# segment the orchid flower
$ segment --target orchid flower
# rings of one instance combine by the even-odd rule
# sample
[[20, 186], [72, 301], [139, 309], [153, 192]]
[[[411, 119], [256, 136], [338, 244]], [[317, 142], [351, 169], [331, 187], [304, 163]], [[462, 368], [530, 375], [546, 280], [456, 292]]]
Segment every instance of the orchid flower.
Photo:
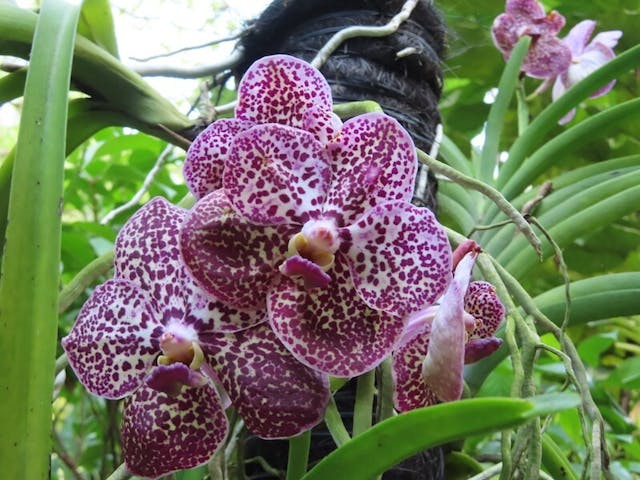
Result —
[[494, 43], [507, 60], [515, 45], [522, 36], [529, 35], [532, 39], [530, 48], [526, 55], [521, 68], [528, 76], [536, 78], [548, 78], [559, 74], [568, 68], [571, 60], [571, 53], [568, 47], [557, 37], [557, 33], [561, 30], [565, 23], [565, 18], [557, 12], [553, 11], [546, 15], [541, 3], [535, 0], [506, 0], [505, 12], [495, 19], [491, 30]]
[[199, 289], [186, 274], [179, 259], [178, 230], [186, 215], [185, 211], [158, 197], [140, 209], [121, 230], [116, 241], [114, 278], [97, 287], [83, 307], [71, 332], [62, 342], [71, 366], [80, 380], [91, 393], [110, 399], [125, 398], [122, 431], [123, 455], [129, 471], [140, 476], [157, 477], [206, 462], [224, 442], [228, 429], [223, 402], [217, 390], [222, 387], [250, 430], [263, 438], [285, 438], [305, 431], [320, 421], [329, 398], [328, 379], [301, 364], [283, 347], [267, 324], [265, 310], [241, 311], [230, 308]]
[[187, 185], [196, 198], [200, 198], [222, 186], [222, 171], [229, 152], [229, 145], [235, 136], [257, 124], [264, 123], [277, 123], [303, 129], [311, 133], [320, 141], [326, 144], [340, 130], [342, 122], [332, 111], [332, 99], [330, 89], [325, 79], [309, 64], [294, 57], [283, 55], [274, 55], [261, 58], [252, 64], [238, 85], [237, 102], [234, 118], [217, 120], [208, 126], [193, 142], [188, 151], [183, 170]]
[[434, 404], [440, 401], [452, 401], [461, 398], [463, 386], [463, 367], [465, 363], [472, 363], [493, 353], [501, 344], [501, 339], [493, 336], [504, 317], [504, 307], [497, 296], [492, 285], [483, 281], [470, 281], [471, 271], [479, 251], [475, 242], [461, 244], [454, 254], [467, 250], [456, 267], [454, 278], [437, 306], [433, 306], [411, 315], [401, 341], [394, 351], [392, 358], [392, 370], [395, 384], [394, 403], [397, 410], [402, 412]]
[[[238, 117], [245, 118], [245, 111], [258, 112], [250, 118], [259, 123], [231, 136], [208, 135], [202, 142], [210, 151], [221, 152], [222, 188], [201, 197], [182, 227], [181, 238], [182, 257], [187, 268], [201, 288], [239, 309], [267, 309], [269, 322], [276, 335], [300, 362], [333, 376], [355, 376], [373, 368], [388, 355], [401, 334], [407, 313], [428, 306], [442, 294], [451, 279], [451, 252], [445, 233], [429, 210], [410, 205], [417, 166], [415, 150], [410, 137], [394, 119], [378, 112], [352, 118], [341, 126], [330, 120], [330, 88], [319, 72], [303, 62], [278, 55], [261, 60], [251, 68], [241, 83]], [[196, 167], [196, 156], [192, 170], [206, 176], [202, 179], [192, 178], [192, 184], [209, 184], [206, 168]], [[310, 101], [299, 114], [299, 98]], [[285, 113], [292, 107], [295, 114]]]
[[[555, 78], [552, 91], [552, 100], [556, 100], [569, 88], [615, 57], [613, 49], [622, 35], [620, 30], [600, 32], [589, 42], [597, 23], [592, 20], [584, 20], [573, 27], [563, 41], [570, 51], [572, 56], [570, 66]], [[592, 94], [589, 98], [596, 98], [606, 94], [614, 87], [615, 79], [602, 87]], [[569, 122], [575, 114], [575, 108], [559, 121], [563, 124]]]

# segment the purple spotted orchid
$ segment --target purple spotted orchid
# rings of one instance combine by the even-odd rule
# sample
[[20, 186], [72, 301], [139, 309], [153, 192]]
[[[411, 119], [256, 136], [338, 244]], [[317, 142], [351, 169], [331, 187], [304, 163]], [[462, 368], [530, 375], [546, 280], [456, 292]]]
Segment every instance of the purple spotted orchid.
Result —
[[515, 45], [521, 37], [527, 35], [531, 37], [531, 45], [524, 60], [521, 68], [528, 76], [536, 78], [547, 78], [555, 76], [567, 70], [571, 61], [571, 50], [556, 36], [565, 24], [565, 18], [557, 12], [553, 11], [546, 14], [543, 6], [537, 0], [506, 0], [505, 12], [495, 19], [491, 30], [494, 43], [507, 59]]
[[[599, 33], [589, 42], [597, 23], [592, 20], [584, 20], [573, 27], [563, 41], [572, 53], [571, 62], [567, 69], [557, 76], [553, 85], [552, 94], [552, 99], [556, 100], [569, 88], [615, 57], [613, 49], [622, 35], [622, 31], [607, 31]], [[615, 84], [615, 79], [602, 87], [592, 94], [589, 98], [597, 98], [609, 92]], [[563, 124], [568, 122], [575, 116], [575, 108], [559, 121]]]
[[341, 377], [358, 375], [378, 365], [390, 352], [404, 328], [406, 314], [429, 305], [441, 295], [451, 279], [451, 251], [444, 232], [430, 211], [410, 205], [417, 165], [415, 150], [411, 139], [395, 120], [381, 113], [364, 114], [342, 123], [331, 114], [331, 90], [320, 73], [304, 62], [283, 55], [262, 59], [251, 67], [239, 86], [239, 102], [235, 122], [253, 121], [228, 134], [219, 134], [225, 127], [211, 127], [190, 157], [187, 178], [199, 200], [181, 229], [181, 245], [183, 262], [201, 288], [239, 309], [267, 308], [269, 321], [274, 332], [299, 361], [319, 371]]
[[147, 204], [126, 223], [116, 241], [114, 278], [98, 287], [83, 307], [71, 332], [62, 342], [70, 364], [80, 380], [91, 393], [110, 399], [125, 398], [122, 431], [123, 455], [129, 471], [140, 476], [157, 477], [206, 462], [224, 442], [228, 429], [224, 403], [218, 391], [228, 396], [249, 429], [263, 438], [284, 438], [303, 432], [321, 421], [329, 396], [327, 378], [301, 364], [286, 350], [267, 324], [265, 310], [241, 311], [230, 308], [200, 290], [186, 274], [179, 259], [178, 230], [187, 212], [157, 197]]
[[395, 384], [394, 403], [397, 410], [402, 412], [434, 404], [440, 401], [453, 401], [461, 398], [463, 387], [463, 367], [465, 363], [472, 363], [493, 353], [501, 344], [501, 340], [493, 336], [504, 317], [504, 308], [491, 284], [483, 281], [470, 281], [471, 271], [479, 251], [475, 242], [462, 243], [454, 253], [454, 262], [459, 258], [453, 280], [437, 306], [433, 306], [411, 315], [402, 339], [392, 355], [392, 370]]

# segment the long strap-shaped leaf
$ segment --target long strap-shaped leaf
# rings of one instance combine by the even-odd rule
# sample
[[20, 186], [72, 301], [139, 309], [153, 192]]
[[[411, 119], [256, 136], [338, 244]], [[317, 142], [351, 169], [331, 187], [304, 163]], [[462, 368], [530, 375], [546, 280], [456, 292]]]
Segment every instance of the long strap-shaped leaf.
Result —
[[0, 291], [0, 349], [4, 359], [0, 381], [0, 396], [2, 404], [0, 411], [0, 462], [3, 478], [43, 480], [49, 477], [51, 408], [57, 328], [57, 292], [59, 281], [60, 240], [61, 234], [60, 214], [62, 195], [67, 99], [74, 39], [80, 6], [64, 0], [44, 0], [37, 24], [27, 80], [13, 176]]
[[443, 404], [416, 410], [385, 420], [351, 440], [322, 460], [302, 479], [305, 480], [348, 479], [351, 480], [368, 480], [383, 472], [394, 465], [418, 452], [431, 447], [468, 436], [500, 430], [522, 423], [529, 419], [575, 407], [580, 403], [577, 395], [568, 393], [533, 397], [528, 399], [502, 398], [480, 398]]
[[[116, 108], [134, 118], [149, 125], [161, 124], [175, 131], [179, 131], [191, 127], [193, 123], [153, 89], [136, 73], [125, 66], [109, 53], [82, 36], [76, 38], [73, 68], [73, 79], [83, 91], [96, 98], [108, 102], [112, 108]], [[31, 40], [37, 17], [34, 13], [0, 1], [0, 53], [28, 58]]]

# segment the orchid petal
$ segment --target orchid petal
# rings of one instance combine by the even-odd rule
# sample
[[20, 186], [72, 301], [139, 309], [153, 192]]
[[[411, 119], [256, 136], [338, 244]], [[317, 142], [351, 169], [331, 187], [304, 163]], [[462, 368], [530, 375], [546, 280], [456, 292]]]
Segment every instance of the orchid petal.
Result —
[[394, 407], [400, 412], [404, 412], [430, 405], [437, 403], [437, 398], [422, 378], [421, 367], [428, 350], [432, 317], [428, 315], [422, 315], [421, 311], [417, 319], [409, 321], [400, 343], [393, 352], [392, 361], [392, 372], [394, 383]]
[[225, 191], [237, 211], [254, 223], [264, 225], [273, 225], [296, 222], [302, 224], [310, 218], [319, 215], [331, 177], [329, 161], [321, 143], [311, 134], [305, 131], [281, 125], [268, 124], [256, 126], [236, 137], [225, 171], [223, 180]]
[[278, 274], [275, 265], [282, 261], [287, 251], [287, 241], [295, 231], [285, 225], [277, 228], [255, 226], [236, 213], [222, 190], [218, 190], [206, 196], [197, 203], [184, 223], [180, 235], [180, 245], [185, 266], [201, 288], [223, 301], [237, 308], [255, 310], [264, 307], [266, 294], [270, 287], [274, 275]]
[[159, 305], [176, 307], [180, 309], [184, 308], [180, 287], [175, 280], [181, 268], [178, 240], [179, 227], [186, 215], [186, 211], [167, 202], [164, 198], [156, 197], [146, 204], [131, 217], [119, 232], [115, 247], [114, 277], [125, 279], [140, 286], [151, 295], [153, 301]]
[[261, 58], [251, 65], [243, 77], [238, 87], [238, 102], [235, 112], [236, 118], [261, 123], [276, 123], [288, 125], [299, 128], [303, 128], [304, 114], [307, 109], [316, 106], [324, 110], [330, 111], [332, 107], [331, 90], [326, 80], [318, 70], [306, 62], [287, 55], [273, 55]]
[[505, 309], [497, 294], [494, 286], [488, 282], [480, 281], [474, 281], [469, 284], [464, 300], [464, 310], [475, 318], [475, 327], [469, 336], [472, 338], [485, 338], [493, 336], [501, 323], [504, 319], [505, 313]]
[[[596, 43], [592, 42], [585, 50], [576, 63], [571, 65], [567, 73], [568, 81], [573, 85], [589, 75], [615, 57], [614, 51], [610, 48], [601, 43]], [[597, 98], [609, 92], [615, 84], [615, 79], [599, 88], [589, 98]]]
[[370, 209], [355, 223], [346, 229], [349, 247], [347, 257], [352, 277], [359, 295], [372, 308], [403, 316], [426, 307], [442, 295], [451, 278], [452, 254], [446, 235], [431, 211], [425, 208], [419, 208], [405, 202], [388, 202]]
[[107, 398], [116, 399], [126, 396], [140, 386], [158, 351], [158, 343], [157, 339], [162, 331], [162, 326], [151, 304], [151, 300], [139, 287], [125, 280], [115, 279], [98, 286], [83, 307], [70, 333], [62, 341], [62, 345], [66, 352], [70, 364], [79, 379], [91, 393]]
[[[232, 332], [238, 331], [266, 321], [265, 312], [260, 310], [238, 310], [225, 303], [219, 301], [204, 292], [197, 287], [193, 279], [187, 278], [183, 285], [186, 296], [191, 291], [187, 307], [188, 312], [184, 320], [184, 324], [190, 324], [199, 332], [205, 331]], [[190, 286], [193, 281], [194, 285]]]
[[174, 363], [169, 365], [160, 365], [153, 367], [148, 377], [145, 379], [146, 385], [158, 391], [174, 397], [178, 396], [184, 387], [202, 387], [209, 381], [202, 374], [190, 368], [186, 365], [182, 363]]
[[597, 44], [599, 43], [611, 49], [615, 47], [622, 36], [623, 32], [619, 30], [612, 31], [607, 31], [598, 33], [592, 40], [591, 44]]
[[172, 397], [144, 385], [125, 401], [122, 426], [121, 430], [123, 454], [127, 468], [131, 474], [146, 477], [157, 478], [175, 471], [191, 468], [206, 463], [223, 444], [228, 428], [227, 420], [216, 391], [209, 384], [199, 388], [185, 388], [179, 396]]
[[230, 150], [230, 145], [235, 136], [254, 125], [252, 122], [235, 119], [220, 119], [209, 125], [204, 131], [200, 133], [189, 147], [184, 164], [183, 170], [186, 183], [193, 195], [198, 199], [213, 191], [222, 187], [222, 174], [224, 165]]
[[537, 0], [507, 0], [505, 7], [506, 12], [513, 15], [535, 18], [545, 17], [545, 12], [543, 7]]
[[596, 26], [596, 22], [592, 20], [584, 20], [574, 26], [563, 40], [575, 57], [581, 55], [591, 36]]
[[571, 63], [572, 56], [568, 47], [559, 39], [550, 35], [542, 35], [536, 39], [534, 44], [525, 57], [523, 64], [522, 69], [528, 75], [535, 78], [545, 78], [555, 76], [567, 70]]
[[344, 260], [339, 255], [330, 271], [332, 279], [327, 288], [306, 291], [301, 284], [285, 277], [267, 298], [271, 325], [279, 339], [296, 358], [307, 366], [333, 376], [348, 377], [359, 375], [374, 368], [389, 354], [401, 335], [405, 322], [403, 318], [368, 308], [360, 299], [354, 287]]
[[454, 278], [442, 298], [440, 306], [432, 325], [428, 351], [423, 363], [422, 372], [424, 380], [430, 387], [441, 401], [452, 401], [461, 398], [463, 386], [463, 375], [465, 344], [465, 322], [464, 299], [477, 253], [472, 251], [461, 260], [456, 270]]
[[289, 277], [299, 277], [303, 279], [305, 287], [308, 290], [315, 288], [325, 288], [331, 280], [331, 277], [317, 265], [309, 260], [298, 255], [294, 255], [281, 264], [279, 269], [282, 274]]
[[346, 122], [339, 137], [327, 147], [331, 156], [333, 179], [324, 209], [325, 215], [337, 217], [339, 225], [348, 225], [369, 208], [385, 201], [398, 200], [411, 201], [417, 168], [417, 158], [414, 144], [409, 135], [396, 120], [382, 113], [368, 113], [351, 119]]
[[330, 110], [328, 110], [316, 105], [307, 110], [304, 114], [302, 128], [307, 131], [313, 134], [323, 145], [327, 144], [339, 135], [342, 128], [342, 122], [340, 118]]
[[321, 422], [330, 394], [327, 376], [303, 366], [291, 355], [277, 338], [268, 324], [262, 324], [234, 334], [212, 336], [203, 346], [217, 377], [224, 387], [237, 411], [244, 420], [248, 429], [257, 436], [270, 439], [291, 437], [308, 430]]
[[464, 355], [464, 363], [467, 364], [473, 363], [494, 353], [502, 344], [502, 339], [495, 337], [489, 337], [487, 338], [475, 338], [466, 343]]

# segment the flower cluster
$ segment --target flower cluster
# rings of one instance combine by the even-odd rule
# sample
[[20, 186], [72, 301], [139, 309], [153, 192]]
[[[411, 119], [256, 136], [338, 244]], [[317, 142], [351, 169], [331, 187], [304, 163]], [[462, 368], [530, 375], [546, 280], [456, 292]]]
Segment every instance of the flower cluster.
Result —
[[413, 141], [394, 119], [380, 113], [362, 114], [343, 123], [333, 112], [329, 85], [316, 69], [298, 59], [279, 54], [256, 61], [239, 84], [235, 118], [215, 121], [191, 144], [184, 167], [185, 179], [197, 202], [191, 210], [184, 210], [159, 199], [152, 200], [128, 221], [117, 237], [114, 278], [96, 289], [81, 311], [71, 333], [62, 340], [72, 368], [90, 392], [108, 398], [126, 398], [122, 430], [124, 456], [129, 471], [151, 478], [206, 462], [223, 443], [228, 429], [224, 409], [231, 403], [253, 433], [264, 438], [287, 438], [313, 427], [321, 420], [329, 395], [327, 375], [351, 377], [376, 367], [397, 346], [412, 312], [428, 309], [448, 288], [452, 280], [452, 254], [445, 233], [429, 210], [410, 205], [417, 165]]
[[[553, 85], [552, 97], [555, 101], [570, 87], [615, 57], [613, 49], [622, 35], [622, 31], [608, 31], [599, 33], [589, 42], [597, 23], [592, 20], [585, 20], [574, 26], [563, 39], [556, 36], [565, 24], [565, 18], [556, 11], [545, 14], [544, 8], [537, 0], [507, 0], [505, 12], [496, 18], [492, 27], [493, 41], [507, 59], [520, 37], [527, 35], [531, 37], [531, 46], [522, 65], [522, 71], [530, 77], [545, 79], [540, 91]], [[612, 90], [615, 80], [602, 87], [592, 94], [591, 99], [601, 96]], [[559, 123], [566, 123], [573, 118], [576, 110], [572, 110]]]

